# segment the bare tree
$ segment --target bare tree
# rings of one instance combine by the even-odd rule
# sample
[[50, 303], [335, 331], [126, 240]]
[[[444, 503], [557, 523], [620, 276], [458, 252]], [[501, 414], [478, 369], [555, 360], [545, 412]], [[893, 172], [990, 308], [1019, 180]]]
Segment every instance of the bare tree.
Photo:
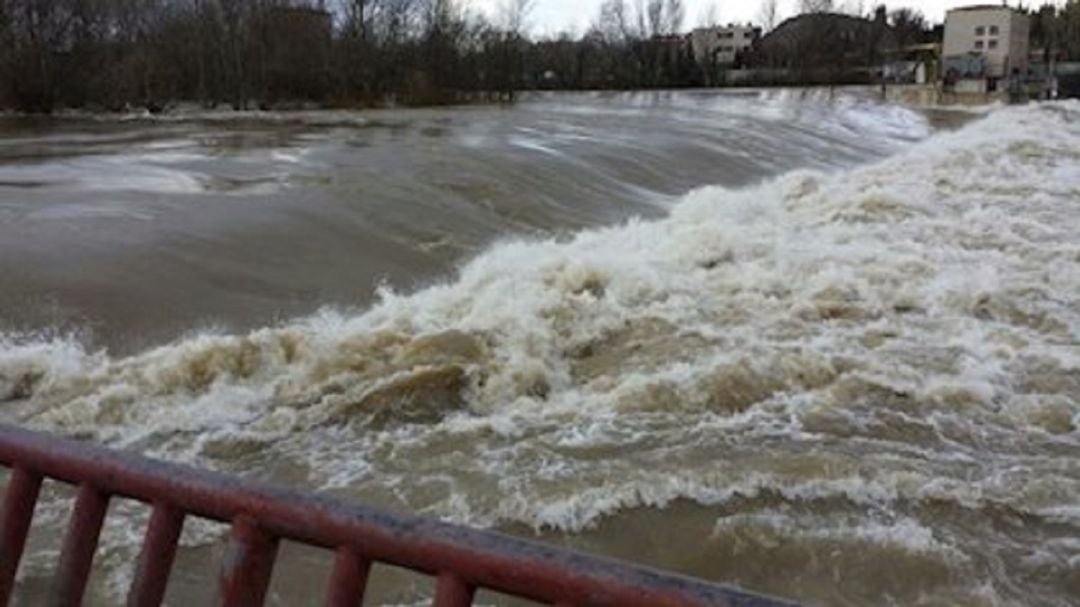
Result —
[[507, 32], [518, 35], [523, 35], [528, 28], [528, 20], [534, 7], [534, 0], [504, 0], [499, 10], [501, 24]]
[[1080, 0], [1069, 0], [1060, 12], [1059, 21], [1057, 25], [1058, 39], [1063, 41], [1064, 49], [1072, 58], [1080, 58]]
[[910, 8], [901, 8], [893, 11], [887, 16], [897, 39], [897, 44], [902, 47], [918, 42], [923, 34], [928, 28], [926, 20], [922, 13]]
[[685, 9], [682, 0], [667, 0], [665, 10], [666, 22], [665, 29], [667, 33], [674, 34], [679, 33], [682, 29], [683, 22], [685, 18]]
[[647, 10], [645, 4], [645, 0], [636, 0], [635, 7], [635, 14], [636, 30], [633, 35], [639, 39], [648, 37]]
[[845, 14], [858, 17], [863, 16], [865, 8], [864, 0], [848, 0], [835, 8], [836, 11]]
[[362, 40], [366, 40], [368, 32], [368, 18], [372, 7], [367, 0], [342, 0], [342, 5], [339, 9], [344, 16], [344, 31], [347, 37], [352, 37]]
[[758, 13], [758, 19], [764, 31], [768, 32], [774, 29], [777, 24], [777, 17], [778, 9], [777, 0], [762, 0]]
[[651, 37], [663, 33], [662, 28], [663, 26], [664, 0], [648, 0], [646, 10], [646, 21], [647, 29], [644, 37]]
[[700, 11], [698, 15], [698, 27], [704, 28], [716, 26], [720, 24], [719, 9], [718, 5], [714, 2], [709, 4]]
[[607, 42], [625, 41], [632, 34], [631, 30], [629, 10], [626, 0], [604, 0], [601, 4], [597, 22], [594, 27]]
[[835, 9], [835, 0], [798, 0], [798, 9], [800, 14], [821, 13], [833, 12]]

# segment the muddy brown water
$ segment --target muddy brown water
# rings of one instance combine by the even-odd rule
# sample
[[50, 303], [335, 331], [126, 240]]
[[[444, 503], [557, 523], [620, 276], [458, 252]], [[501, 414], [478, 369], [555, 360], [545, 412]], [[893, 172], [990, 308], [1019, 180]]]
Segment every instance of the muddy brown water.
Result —
[[[1080, 592], [1077, 498], [1080, 493], [1080, 307], [1080, 108], [1066, 103], [961, 114], [886, 106], [860, 91], [751, 91], [536, 95], [514, 106], [278, 114], [0, 119], [0, 399], [4, 421], [400, 511], [434, 516], [636, 561], [816, 604], [1069, 605]], [[121, 501], [111, 507], [92, 586], [93, 604], [116, 604], [127, 582], [146, 511]], [[221, 526], [189, 521], [169, 592], [170, 605], [205, 603], [223, 546]], [[46, 491], [19, 590], [26, 605], [43, 600], [67, 511], [64, 491]], [[280, 605], [317, 604], [330, 555], [287, 544], [275, 571], [270, 601]], [[374, 577], [369, 604], [415, 604], [430, 594], [430, 581], [382, 569]]]

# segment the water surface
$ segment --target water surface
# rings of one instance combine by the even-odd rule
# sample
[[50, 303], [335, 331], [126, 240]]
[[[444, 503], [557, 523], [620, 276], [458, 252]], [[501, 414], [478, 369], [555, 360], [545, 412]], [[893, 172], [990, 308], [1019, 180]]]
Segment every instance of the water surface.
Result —
[[[821, 604], [1069, 604], [1080, 592], [1077, 496], [1080, 492], [1080, 107], [1076, 103], [1000, 109], [958, 128], [941, 129], [939, 118], [848, 94], [749, 91], [731, 94], [551, 95], [506, 108], [171, 119], [5, 123], [0, 170], [0, 311], [7, 327], [0, 350], [0, 398], [6, 420], [149, 454], [332, 493], [365, 503], [513, 532]], [[109, 519], [94, 596], [107, 605], [124, 582], [145, 513], [121, 503]], [[219, 527], [192, 523], [170, 593], [177, 604], [197, 603], [221, 546]], [[309, 551], [289, 549], [272, 593], [277, 604], [315, 604], [326, 562]], [[65, 509], [51, 496], [37, 512], [43, 522], [22, 587], [26, 597], [42, 590]], [[392, 576], [375, 592], [374, 603], [410, 603], [431, 588]]]

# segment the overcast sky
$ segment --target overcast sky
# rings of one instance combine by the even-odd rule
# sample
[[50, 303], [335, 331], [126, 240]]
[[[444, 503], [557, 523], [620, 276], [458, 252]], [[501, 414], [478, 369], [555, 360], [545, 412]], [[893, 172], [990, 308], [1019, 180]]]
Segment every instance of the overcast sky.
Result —
[[[533, 34], [544, 35], [568, 30], [580, 35], [595, 20], [602, 0], [533, 0], [533, 7], [529, 21]], [[690, 29], [701, 23], [710, 6], [716, 5], [715, 13], [722, 23], [756, 21], [761, 0], [683, 0], [685, 11], [684, 29]], [[917, 9], [933, 22], [942, 22], [946, 10], [954, 7], [975, 4], [996, 4], [1001, 0], [883, 0], [890, 10], [905, 6]], [[792, 15], [798, 0], [778, 0], [780, 20]], [[502, 0], [463, 0], [490, 13]], [[863, 12], [868, 12], [881, 0], [861, 0]], [[838, 4], [858, 5], [860, 0], [837, 0]], [[1042, 0], [1028, 0], [1025, 4], [1031, 6], [1042, 4]], [[1015, 6], [1019, 4], [1018, 0], [1009, 0], [1009, 4]], [[637, 0], [627, 0], [632, 6]]]

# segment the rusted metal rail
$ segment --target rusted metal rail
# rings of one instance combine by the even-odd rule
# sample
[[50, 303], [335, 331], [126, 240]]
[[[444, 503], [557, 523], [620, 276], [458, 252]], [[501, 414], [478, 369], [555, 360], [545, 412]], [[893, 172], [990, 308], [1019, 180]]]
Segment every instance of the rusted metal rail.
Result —
[[260, 606], [266, 597], [279, 540], [287, 539], [334, 551], [336, 555], [325, 593], [326, 606], [361, 606], [369, 568], [373, 562], [390, 563], [435, 577], [434, 605], [441, 607], [471, 605], [475, 591], [482, 588], [554, 605], [665, 606], [707, 605], [757, 607], [781, 605], [786, 603], [703, 581], [579, 553], [505, 535], [458, 526], [424, 518], [398, 515], [315, 495], [253, 483], [220, 474], [115, 451], [0, 424], [0, 464], [11, 469], [0, 517], [0, 606], [8, 605], [43, 479], [48, 478], [75, 485], [78, 489], [52, 587], [54, 605], [73, 606], [81, 604], [110, 497], [128, 498], [149, 504], [152, 511], [126, 604], [138, 606], [159, 605], [163, 599], [185, 516], [195, 516], [231, 524], [229, 543], [220, 568], [218, 590], [221, 605]]

